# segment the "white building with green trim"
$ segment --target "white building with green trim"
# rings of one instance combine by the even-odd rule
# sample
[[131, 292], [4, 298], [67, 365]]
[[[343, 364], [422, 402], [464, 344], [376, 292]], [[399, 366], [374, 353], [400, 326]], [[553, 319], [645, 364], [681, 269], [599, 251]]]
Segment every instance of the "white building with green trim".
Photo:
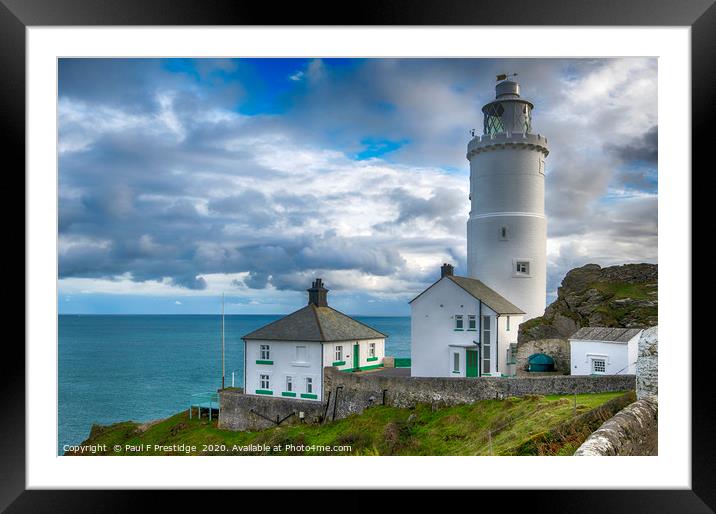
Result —
[[526, 313], [477, 279], [453, 275], [453, 265], [444, 264], [441, 269], [441, 278], [426, 289], [410, 302], [411, 312], [411, 375], [418, 377], [469, 377], [513, 375], [515, 370], [512, 354], [517, 342], [518, 328]]
[[382, 367], [385, 354], [384, 346], [386, 335], [328, 306], [326, 289], [320, 278], [315, 280], [309, 290], [309, 301], [307, 306], [241, 337], [244, 341], [244, 394], [262, 395], [322, 401], [323, 368], [333, 366], [342, 371], [360, 371]]

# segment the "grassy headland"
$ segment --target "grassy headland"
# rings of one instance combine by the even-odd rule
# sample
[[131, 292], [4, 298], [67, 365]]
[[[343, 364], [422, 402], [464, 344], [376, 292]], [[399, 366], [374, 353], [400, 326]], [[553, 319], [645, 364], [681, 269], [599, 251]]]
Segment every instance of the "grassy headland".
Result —
[[634, 400], [634, 392], [576, 394], [576, 409], [573, 395], [555, 396], [531, 396], [501, 400], [483, 400], [472, 404], [434, 409], [429, 405], [419, 405], [412, 409], [378, 406], [372, 407], [360, 414], [323, 425], [304, 424], [278, 427], [256, 432], [235, 432], [218, 429], [216, 420], [190, 419], [185, 411], [166, 419], [150, 423], [121, 422], [108, 426], [93, 426], [89, 438], [81, 444], [106, 448], [90, 455], [450, 455], [571, 455], [589, 434], [615, 413]]

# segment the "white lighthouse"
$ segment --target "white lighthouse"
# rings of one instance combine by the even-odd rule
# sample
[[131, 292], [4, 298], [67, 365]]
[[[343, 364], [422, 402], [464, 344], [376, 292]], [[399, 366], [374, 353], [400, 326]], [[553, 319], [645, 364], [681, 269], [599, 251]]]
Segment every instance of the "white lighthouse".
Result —
[[467, 226], [468, 259], [468, 277], [479, 279], [525, 312], [524, 320], [543, 315], [546, 302], [546, 220], [544, 212], [544, 182], [545, 160], [549, 152], [546, 137], [532, 133], [531, 121], [532, 103], [520, 97], [519, 83], [511, 80], [504, 80], [496, 85], [496, 99], [482, 107], [484, 115], [484, 134], [473, 138], [468, 144], [467, 157], [470, 163], [470, 188], [471, 210]]

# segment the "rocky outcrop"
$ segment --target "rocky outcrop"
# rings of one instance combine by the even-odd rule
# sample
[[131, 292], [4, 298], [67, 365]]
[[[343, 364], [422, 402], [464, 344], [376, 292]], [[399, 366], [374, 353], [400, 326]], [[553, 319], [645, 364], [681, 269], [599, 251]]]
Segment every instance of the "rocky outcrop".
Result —
[[520, 343], [536, 340], [567, 338], [581, 327], [590, 326], [633, 328], [642, 328], [654, 326], [658, 323], [658, 268], [656, 264], [641, 263], [607, 267], [603, 268], [596, 264], [590, 264], [569, 271], [559, 287], [557, 299], [547, 307], [543, 316], [529, 320], [520, 325], [518, 339]]
[[605, 456], [609, 455], [634, 456], [657, 455], [658, 433], [657, 429], [658, 405], [654, 399], [643, 399], [632, 403], [606, 422], [583, 442], [574, 455], [578, 456]]

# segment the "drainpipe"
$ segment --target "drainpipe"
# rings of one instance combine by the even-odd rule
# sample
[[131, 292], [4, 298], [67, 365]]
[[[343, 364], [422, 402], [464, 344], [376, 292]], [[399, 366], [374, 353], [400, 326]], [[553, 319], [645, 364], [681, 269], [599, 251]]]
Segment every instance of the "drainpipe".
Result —
[[499, 312], [496, 316], [496, 335], [495, 354], [496, 368], [496, 372], [500, 371], [499, 370], [499, 320], [500, 316]]

